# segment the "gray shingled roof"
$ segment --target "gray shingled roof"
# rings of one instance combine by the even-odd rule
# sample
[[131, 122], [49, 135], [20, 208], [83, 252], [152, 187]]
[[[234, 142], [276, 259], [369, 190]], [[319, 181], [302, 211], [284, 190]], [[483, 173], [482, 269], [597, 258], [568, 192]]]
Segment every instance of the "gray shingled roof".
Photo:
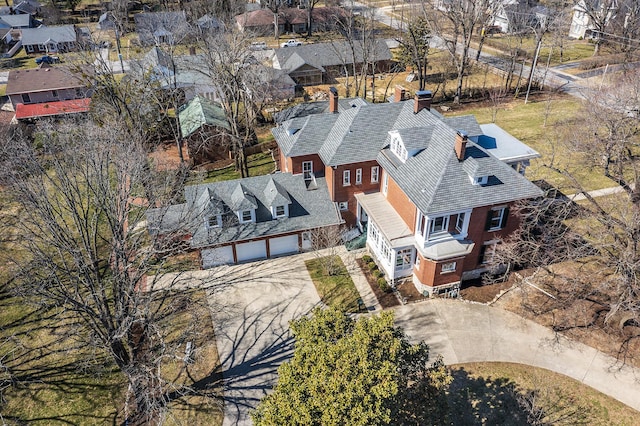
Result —
[[[336, 42], [323, 43], [305, 44], [295, 47], [280, 48], [275, 50], [275, 54], [273, 60], [274, 67], [289, 71], [293, 71], [303, 65], [307, 64], [324, 71], [324, 67], [341, 65], [345, 63], [349, 64], [354, 62], [355, 55], [355, 63], [359, 63], [363, 61], [363, 47], [362, 43], [356, 42], [352, 51], [350, 45], [345, 41], [334, 41]], [[384, 40], [375, 40], [371, 48], [373, 55], [374, 61], [392, 60], [392, 54]]]
[[50, 26], [48, 27], [42, 26], [38, 28], [26, 28], [22, 29], [22, 44], [25, 45], [44, 44], [50, 40], [58, 43], [69, 42], [76, 42], [77, 36], [73, 25], [63, 25], [59, 26]]
[[[436, 214], [476, 207], [506, 203], [515, 200], [540, 196], [542, 191], [506, 164], [494, 157], [472, 142], [468, 140], [464, 160], [459, 162], [453, 150], [457, 131], [440, 122], [434, 129], [427, 148], [403, 163], [396, 159], [395, 155], [387, 148], [381, 151], [377, 158], [378, 162], [423, 214]], [[476, 173], [490, 177], [486, 185], [472, 185], [469, 172]]]
[[[274, 174], [208, 184], [189, 186], [185, 188], [185, 203], [151, 210], [147, 214], [150, 231], [165, 233], [173, 231], [183, 230], [192, 235], [190, 242], [191, 247], [198, 248], [274, 235], [289, 233], [339, 224], [343, 221], [330, 198], [325, 179], [317, 179], [317, 189], [308, 191], [302, 176], [285, 173]], [[242, 196], [246, 201], [247, 194], [256, 202], [256, 222], [240, 224], [232, 207], [238, 196], [238, 188], [242, 188]], [[272, 220], [271, 206], [289, 204], [289, 217]], [[212, 214], [222, 214], [222, 228], [208, 228], [205, 223], [205, 218]]]
[[[283, 110], [274, 114], [274, 119], [277, 124], [282, 123], [290, 119], [297, 118], [306, 117], [306, 116], [328, 112], [329, 104], [328, 99], [323, 101], [309, 102], [304, 102]], [[338, 101], [338, 111], [341, 112], [348, 109], [367, 104], [365, 100], [361, 98], [340, 98]]]

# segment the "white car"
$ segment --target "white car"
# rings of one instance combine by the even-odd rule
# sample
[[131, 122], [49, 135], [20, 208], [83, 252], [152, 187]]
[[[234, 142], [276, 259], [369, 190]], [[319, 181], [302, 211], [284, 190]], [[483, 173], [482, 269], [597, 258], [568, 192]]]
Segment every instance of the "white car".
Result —
[[282, 48], [291, 47], [301, 46], [303, 43], [295, 39], [291, 39], [281, 44], [281, 46]]

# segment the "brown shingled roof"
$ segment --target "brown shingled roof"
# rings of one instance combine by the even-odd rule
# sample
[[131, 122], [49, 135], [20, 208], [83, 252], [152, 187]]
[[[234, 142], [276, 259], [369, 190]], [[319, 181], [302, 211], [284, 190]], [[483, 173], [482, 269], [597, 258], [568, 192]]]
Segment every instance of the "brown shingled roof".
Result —
[[34, 69], [13, 70], [9, 71], [8, 79], [6, 89], [6, 94], [9, 95], [25, 93], [32, 93], [44, 91], [57, 90], [81, 87], [87, 86], [67, 68], [42, 67]]

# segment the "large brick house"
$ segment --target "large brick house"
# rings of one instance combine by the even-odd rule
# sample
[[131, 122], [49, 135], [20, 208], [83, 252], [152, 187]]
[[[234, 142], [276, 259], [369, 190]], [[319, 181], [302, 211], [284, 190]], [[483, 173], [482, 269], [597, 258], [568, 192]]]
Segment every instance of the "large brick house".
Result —
[[[311, 186], [319, 176], [326, 181], [330, 197], [340, 209], [345, 222], [367, 232], [367, 246], [390, 281], [411, 276], [418, 290], [426, 294], [447, 292], [456, 293], [463, 279], [474, 277], [486, 270], [485, 265], [499, 241], [517, 228], [518, 222], [508, 211], [514, 201], [540, 196], [542, 191], [522, 176], [528, 161], [539, 155], [495, 125], [487, 128], [492, 134], [485, 135], [473, 116], [446, 118], [430, 108], [431, 92], [418, 92], [414, 100], [404, 101], [404, 90], [396, 90], [394, 103], [368, 104], [359, 100], [339, 101], [334, 89], [330, 96], [328, 112], [289, 118], [272, 131], [280, 148], [279, 159], [281, 171], [301, 176]], [[503, 162], [491, 152], [506, 154]]]

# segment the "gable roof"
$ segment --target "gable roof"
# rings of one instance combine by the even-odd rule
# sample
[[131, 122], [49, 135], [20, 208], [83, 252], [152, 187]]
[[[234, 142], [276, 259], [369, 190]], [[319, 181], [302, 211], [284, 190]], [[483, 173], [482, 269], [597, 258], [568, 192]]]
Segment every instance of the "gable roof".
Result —
[[27, 28], [31, 27], [32, 17], [28, 14], [10, 14], [8, 15], [0, 15], [0, 28]]
[[[326, 166], [336, 166], [359, 162], [375, 160], [380, 150], [389, 143], [389, 131], [410, 128], [430, 126], [445, 119], [435, 110], [423, 110], [415, 115], [413, 111], [413, 100], [403, 102], [372, 104], [351, 102], [352, 107], [341, 110], [336, 114], [318, 114], [287, 120], [271, 130], [280, 148], [285, 156], [297, 156], [318, 153]], [[472, 118], [458, 119], [459, 129], [476, 135], [477, 122]]]
[[18, 70], [10, 70], [8, 76], [6, 91], [6, 95], [13, 95], [25, 93], [32, 93], [44, 91], [68, 89], [71, 88], [82, 88], [86, 86], [82, 80], [74, 75], [70, 69], [61, 67], [39, 67], [41, 68]]
[[[186, 203], [150, 210], [147, 214], [151, 232], [170, 232], [182, 228], [191, 234], [190, 246], [194, 248], [204, 247], [269, 236], [296, 232], [340, 224], [342, 220], [334, 204], [330, 199], [325, 179], [317, 178], [317, 189], [308, 190], [302, 176], [285, 173], [274, 174], [186, 187], [185, 192]], [[248, 195], [255, 204], [256, 222], [240, 224], [233, 209], [235, 199], [242, 198], [244, 203]], [[274, 219], [270, 207], [289, 203], [289, 217]], [[205, 223], [205, 218], [211, 214], [223, 214], [221, 228], [208, 228]]]
[[[274, 119], [277, 124], [282, 123], [290, 119], [305, 117], [311, 115], [328, 112], [329, 105], [329, 101], [325, 100], [323, 101], [309, 102], [305, 102], [298, 104], [274, 114]], [[343, 112], [344, 110], [367, 104], [367, 101], [361, 98], [340, 98], [338, 101], [338, 111]]]
[[74, 25], [62, 25], [60, 26], [43, 26], [36, 28], [26, 28], [22, 29], [22, 45], [46, 44], [49, 40], [57, 43], [69, 43], [76, 42], [77, 36]]
[[183, 137], [187, 137], [205, 125], [223, 128], [228, 130], [230, 129], [224, 111], [220, 105], [197, 95], [188, 103], [184, 107], [179, 113], [181, 132]]
[[341, 65], [343, 64], [358, 63], [363, 62], [364, 52], [368, 50], [372, 53], [375, 61], [390, 60], [393, 58], [389, 48], [384, 40], [376, 40], [371, 44], [364, 44], [358, 41], [353, 44], [353, 52], [348, 42], [344, 41], [338, 41], [325, 43], [305, 44], [295, 47], [280, 48], [275, 50], [273, 61], [274, 68], [282, 69], [290, 72], [306, 64], [324, 71], [324, 67]]
[[155, 44], [158, 38], [170, 35], [179, 39], [187, 35], [190, 29], [184, 10], [177, 12], [148, 12], [138, 13], [134, 15], [134, 19], [137, 32], [141, 42], [145, 44]]

